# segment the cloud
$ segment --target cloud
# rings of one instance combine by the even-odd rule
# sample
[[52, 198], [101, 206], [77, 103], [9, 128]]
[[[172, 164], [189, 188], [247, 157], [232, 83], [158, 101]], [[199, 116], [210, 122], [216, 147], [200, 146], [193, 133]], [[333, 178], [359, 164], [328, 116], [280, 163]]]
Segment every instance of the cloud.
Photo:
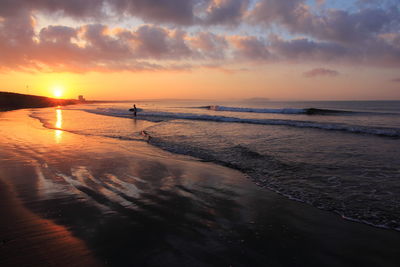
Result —
[[11, 17], [16, 15], [21, 12], [34, 11], [39, 11], [49, 13], [61, 13], [58, 15], [70, 16], [76, 18], [93, 18], [104, 14], [103, 9], [106, 2], [105, 0], [70, 0], [66, 1], [60, 0], [0, 0], [0, 16], [7, 17]]
[[260, 0], [256, 5], [254, 9], [249, 12], [248, 20], [255, 24], [260, 24], [269, 27], [273, 24], [285, 28], [295, 34], [305, 34], [321, 40], [338, 42], [343, 43], [352, 43], [364, 41], [375, 38], [377, 34], [388, 32], [397, 32], [400, 28], [400, 14], [399, 7], [395, 5], [384, 9], [381, 5], [374, 5], [362, 8], [354, 12], [344, 10], [332, 9], [324, 9], [323, 13], [317, 13], [307, 4], [305, 0], [288, 0], [284, 1], [278, 0]]
[[134, 17], [142, 19], [145, 23], [165, 23], [175, 25], [183, 25], [204, 24], [208, 25], [225, 24], [238, 24], [248, 8], [249, 0], [143, 0], [44, 0], [0, 0], [0, 16], [6, 17], [10, 16], [14, 16], [22, 10], [27, 11], [41, 12], [53, 16], [68, 16], [76, 19], [87, 20], [98, 20], [117, 16], [120, 18], [124, 18]]
[[177, 30], [173, 31], [169, 31], [163, 28], [155, 26], [145, 25], [139, 28], [134, 34], [135, 49], [134, 53], [138, 56], [146, 58], [154, 58], [158, 59], [163, 58], [173, 58], [177, 59], [182, 57], [186, 57], [191, 55], [191, 49], [187, 45], [184, 39], [185, 35], [185, 32]]
[[206, 24], [231, 24], [229, 25], [235, 24], [239, 24], [243, 16], [247, 10], [249, 5], [249, 0], [215, 0], [211, 1], [206, 10], [204, 18], [199, 20]]
[[[12, 24], [13, 20], [7, 20], [7, 23], [12, 23], [11, 27], [0, 27], [0, 49], [5, 52], [0, 54], [0, 65], [2, 69], [19, 70], [58, 71], [83, 72], [88, 71], [113, 71], [128, 70], [132, 71], [149, 70], [183, 70], [190, 69], [193, 65], [184, 61], [199, 57], [207, 47], [196, 49], [190, 45], [190, 40], [184, 31], [170, 29], [152, 25], [142, 25], [132, 30], [117, 28], [113, 28], [100, 24], [89, 24], [78, 27], [56, 26], [43, 27], [37, 35], [33, 30], [33, 26], [29, 18], [25, 20], [18, 20], [21, 24]], [[206, 53], [202, 57], [207, 58], [210, 56]]]
[[396, 79], [392, 79], [391, 81], [396, 83], [400, 83], [400, 78], [394, 78]]
[[[170, 67], [176, 69], [186, 69], [198, 66], [217, 66], [226, 69], [235, 64], [269, 64], [277, 62], [322, 64], [326, 62], [353, 65], [396, 68], [400, 68], [400, 11], [396, 1], [389, 0], [377, 1], [359, 1], [356, 8], [350, 10], [329, 8], [329, 1], [317, 1], [319, 4], [311, 6], [316, 1], [295, 0], [143, 0], [0, 0], [0, 68], [14, 70], [45, 69], [51, 71], [100, 70], [120, 70], [125, 68], [129, 70], [163, 70]], [[61, 23], [65, 17], [70, 18], [70, 27]], [[52, 25], [51, 19], [58, 16], [62, 19]], [[139, 26], [131, 27], [132, 21]], [[46, 20], [35, 21], [45, 16]]]
[[228, 43], [225, 36], [219, 35], [213, 33], [207, 32], [200, 32], [195, 35], [189, 38], [190, 44], [192, 48], [197, 54], [201, 58], [205, 58], [222, 59], [226, 57], [226, 53], [228, 49]]
[[287, 60], [298, 62], [305, 61], [321, 61], [332, 60], [336, 61], [347, 58], [351, 57], [353, 58], [357, 56], [357, 51], [350, 50], [342, 45], [328, 42], [319, 42], [315, 41], [305, 38], [300, 38], [289, 40], [285, 40], [275, 35], [270, 35], [270, 50], [274, 52], [279, 58], [286, 61]]
[[316, 68], [314, 69], [313, 69], [304, 73], [303, 75], [306, 77], [311, 78], [321, 76], [325, 76], [334, 77], [339, 75], [339, 72], [334, 70], [322, 68]]
[[271, 55], [267, 47], [266, 43], [262, 40], [256, 37], [252, 36], [230, 36], [230, 42], [234, 49], [234, 54], [237, 58], [250, 60], [257, 61], [267, 61], [271, 59]]
[[316, 9], [311, 7], [306, 0], [289, 0], [285, 1], [275, 0], [260, 0], [248, 14], [247, 20], [255, 26], [262, 26], [267, 29], [276, 27], [282, 31], [286, 30], [293, 35], [300, 35], [300, 38], [284, 40], [278, 35], [272, 37], [270, 51], [275, 52], [281, 59], [316, 61], [331, 60], [335, 62], [357, 65], [356, 64], [373, 66], [400, 67], [400, 39], [399, 35], [400, 29], [400, 10], [395, 1], [371, 1], [367, 4], [360, 5], [359, 9], [353, 11], [329, 8]]
[[244, 22], [244, 16], [249, 21], [257, 25], [263, 25], [268, 27], [272, 24], [285, 28], [293, 33], [306, 34], [322, 40], [331, 40], [343, 42], [352, 42], [367, 39], [377, 34], [398, 31], [400, 22], [399, 7], [396, 0], [370, 1], [359, 1], [358, 8], [353, 11], [329, 8], [322, 0], [316, 1], [319, 8], [314, 8], [305, 0], [208, 0], [79, 0], [0, 0], [0, 17], [11, 17], [21, 12], [41, 12], [47, 15], [69, 16], [75, 19], [97, 21], [108, 18], [128, 19], [133, 17], [142, 19], [146, 23], [164, 23], [172, 25], [237, 25]]
[[241, 19], [248, 10], [249, 0], [159, 0], [155, 1], [141, 0], [104, 0], [105, 4], [112, 11], [120, 15], [131, 16], [137, 17], [148, 23], [164, 23], [178, 25], [216, 25], [225, 24], [230, 25], [239, 24]]
[[54, 43], [59, 42], [63, 43], [72, 41], [70, 40], [78, 35], [77, 34], [76, 30], [70, 27], [64, 26], [49, 26], [49, 27], [41, 29], [40, 34], [39, 32], [39, 37], [42, 42], [52, 42]]
[[139, 17], [146, 22], [153, 22], [172, 23], [186, 25], [192, 24], [194, 20], [194, 8], [196, 4], [203, 1], [193, 0], [159, 0], [155, 1], [141, 0], [107, 0], [107, 4], [112, 10], [116, 11], [120, 14]]

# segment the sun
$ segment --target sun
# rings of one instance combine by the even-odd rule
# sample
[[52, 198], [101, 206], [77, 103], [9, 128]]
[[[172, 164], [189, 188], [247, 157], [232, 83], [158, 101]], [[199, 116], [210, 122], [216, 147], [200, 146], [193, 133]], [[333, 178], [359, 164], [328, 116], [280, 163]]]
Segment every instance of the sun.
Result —
[[63, 91], [64, 91], [63, 87], [59, 86], [55, 86], [54, 88], [53, 86], [52, 92], [53, 90], [53, 94], [55, 98], [61, 98], [63, 95]]

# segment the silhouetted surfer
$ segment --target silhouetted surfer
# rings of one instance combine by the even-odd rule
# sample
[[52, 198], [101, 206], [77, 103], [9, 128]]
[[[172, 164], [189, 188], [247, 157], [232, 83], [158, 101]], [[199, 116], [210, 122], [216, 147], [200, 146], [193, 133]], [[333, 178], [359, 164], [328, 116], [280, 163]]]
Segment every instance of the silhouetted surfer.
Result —
[[134, 103], [133, 108], [129, 109], [129, 111], [133, 112], [133, 114], [136, 118], [137, 114], [137, 109], [135, 104]]

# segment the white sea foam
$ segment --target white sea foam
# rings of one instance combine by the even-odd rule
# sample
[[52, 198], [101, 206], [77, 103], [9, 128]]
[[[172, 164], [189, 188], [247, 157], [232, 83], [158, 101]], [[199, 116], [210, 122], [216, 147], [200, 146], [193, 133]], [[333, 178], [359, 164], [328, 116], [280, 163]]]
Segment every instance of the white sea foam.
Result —
[[274, 109], [254, 108], [233, 107], [232, 107], [213, 105], [215, 106], [209, 106], [208, 109], [216, 111], [224, 111], [241, 112], [262, 113], [268, 113], [287, 114], [306, 114], [308, 109], [283, 108], [285, 109]]
[[197, 108], [207, 109], [215, 111], [239, 112], [254, 113], [284, 114], [291, 115], [301, 114], [306, 115], [368, 115], [398, 115], [398, 113], [377, 112], [365, 111], [356, 111], [335, 109], [317, 108], [281, 108], [277, 109], [265, 108], [256, 108], [238, 107], [234, 107], [215, 105], [208, 106], [198, 107]]
[[[153, 121], [158, 121], [168, 119], [174, 119], [195, 120], [219, 122], [236, 123], [242, 123], [264, 125], [272, 125], [287, 126], [301, 128], [311, 128], [325, 130], [338, 131], [361, 134], [367, 134], [390, 137], [400, 137], [400, 128], [378, 127], [373, 127], [357, 125], [353, 125], [342, 123], [330, 123], [300, 120], [269, 119], [254, 119], [233, 117], [209, 115], [205, 114], [183, 113], [178, 113], [153, 111], [144, 111], [139, 113], [137, 119], [145, 119]], [[97, 114], [119, 117], [130, 118], [131, 114], [127, 111], [119, 109], [100, 108], [102, 109], [87, 110], [85, 111]]]

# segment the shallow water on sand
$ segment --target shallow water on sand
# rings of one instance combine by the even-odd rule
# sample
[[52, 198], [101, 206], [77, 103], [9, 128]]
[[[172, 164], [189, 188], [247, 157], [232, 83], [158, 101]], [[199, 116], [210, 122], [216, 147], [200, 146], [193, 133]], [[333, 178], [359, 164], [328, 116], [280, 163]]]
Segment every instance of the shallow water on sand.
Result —
[[[134, 133], [130, 139], [77, 134], [61, 130], [70, 123], [87, 123], [98, 119], [97, 115], [89, 114], [86, 118], [68, 117], [67, 112], [63, 112], [62, 123], [52, 129], [44, 128], [41, 122], [30, 117], [31, 111], [16, 111], [3, 114], [0, 118], [0, 180], [8, 186], [20, 204], [37, 216], [67, 229], [70, 234], [84, 243], [91, 254], [81, 256], [83, 260], [93, 256], [101, 264], [116, 266], [169, 266], [174, 265], [211, 266], [396, 266], [400, 259], [398, 248], [400, 244], [400, 233], [345, 221], [333, 214], [315, 209], [307, 205], [291, 201], [255, 185], [240, 172], [185, 156], [175, 155], [151, 146], [140, 139], [140, 130], [149, 126], [148, 122], [129, 122], [125, 119], [113, 118], [112, 126], [101, 120], [117, 137], [122, 126]], [[22, 237], [17, 224], [13, 236], [3, 227], [0, 231], [0, 239], [7, 235], [7, 241], [1, 246], [9, 246], [12, 242], [28, 244], [31, 236]], [[0, 262], [13, 262], [0, 248]], [[47, 109], [56, 119], [60, 117], [58, 109]], [[37, 230], [35, 235], [46, 235], [45, 230]], [[39, 246], [47, 242], [45, 238], [34, 245]], [[64, 256], [68, 259], [68, 253], [75, 253], [66, 251]]]
[[[319, 208], [337, 213], [342, 217], [380, 227], [400, 230], [400, 143], [400, 101], [340, 101], [338, 102], [292, 102], [236, 103], [213, 106], [204, 106], [195, 111], [196, 115], [186, 115], [196, 108], [160, 107], [158, 113], [168, 112], [173, 119], [161, 122], [148, 128], [149, 134], [154, 137], [151, 143], [169, 151], [198, 157], [213, 162], [240, 170], [250, 176], [255, 183], [284, 195], [291, 199], [305, 202]], [[158, 114], [150, 109], [144, 109], [144, 118], [148, 112]], [[116, 114], [116, 110], [106, 113], [103, 109], [103, 114]]]
[[[400, 177], [400, 101], [290, 102], [240, 103], [211, 104], [207, 102], [161, 102], [140, 102], [138, 116], [134, 118], [128, 110], [130, 106], [125, 103], [114, 103], [72, 106], [54, 111], [44, 110], [32, 110], [30, 116], [41, 121], [44, 126], [50, 129], [59, 129], [61, 123], [63, 130], [86, 136], [101, 136], [120, 140], [143, 141], [147, 138], [149, 143], [170, 152], [192, 156], [211, 162], [239, 170], [247, 175], [258, 185], [280, 193], [291, 199], [307, 203], [315, 207], [334, 212], [345, 218], [384, 228], [400, 230], [400, 188], [398, 184]], [[146, 131], [145, 136], [141, 135], [140, 130], [133, 130], [135, 126]]]

